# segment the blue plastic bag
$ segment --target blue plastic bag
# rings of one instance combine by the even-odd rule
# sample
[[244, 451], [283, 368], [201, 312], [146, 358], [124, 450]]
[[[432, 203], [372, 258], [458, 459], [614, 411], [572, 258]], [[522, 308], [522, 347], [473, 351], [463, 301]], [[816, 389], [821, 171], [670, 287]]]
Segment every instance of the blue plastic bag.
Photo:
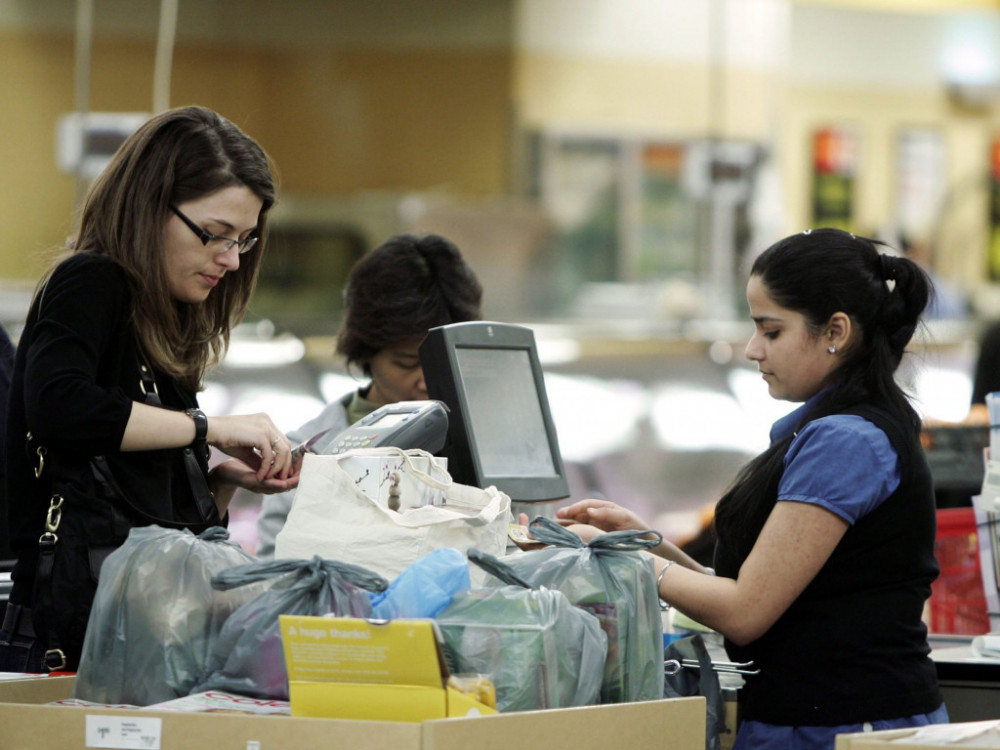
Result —
[[470, 588], [471, 584], [468, 562], [464, 554], [454, 548], [442, 548], [433, 551], [408, 566], [400, 575], [393, 580], [384, 592], [371, 595], [373, 617], [381, 619], [416, 618], [432, 618], [450, 604], [455, 594]]

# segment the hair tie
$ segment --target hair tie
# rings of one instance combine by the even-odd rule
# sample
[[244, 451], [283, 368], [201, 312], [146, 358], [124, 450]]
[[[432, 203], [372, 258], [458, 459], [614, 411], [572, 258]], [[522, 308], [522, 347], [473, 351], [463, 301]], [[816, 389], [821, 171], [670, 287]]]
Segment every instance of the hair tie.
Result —
[[883, 253], [879, 255], [880, 259], [881, 277], [884, 281], [895, 280], [897, 268], [896, 257]]

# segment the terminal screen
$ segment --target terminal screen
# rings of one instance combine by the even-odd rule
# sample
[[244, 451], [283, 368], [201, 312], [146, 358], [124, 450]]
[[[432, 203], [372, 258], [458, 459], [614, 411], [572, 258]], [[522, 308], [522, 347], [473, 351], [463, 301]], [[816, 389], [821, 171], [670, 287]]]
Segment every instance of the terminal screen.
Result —
[[498, 348], [482, 349], [457, 347], [456, 356], [469, 407], [471, 426], [483, 472], [487, 476], [532, 477], [553, 476], [557, 474], [547, 435], [542, 411], [527, 350]]

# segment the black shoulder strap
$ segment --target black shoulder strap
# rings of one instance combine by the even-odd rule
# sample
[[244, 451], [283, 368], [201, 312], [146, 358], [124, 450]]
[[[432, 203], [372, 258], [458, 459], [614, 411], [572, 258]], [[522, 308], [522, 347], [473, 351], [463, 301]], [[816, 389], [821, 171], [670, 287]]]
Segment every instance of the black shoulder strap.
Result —
[[[196, 439], [189, 445], [182, 448], [182, 457], [189, 483], [203, 523], [212, 523], [219, 518], [215, 501], [196, 451], [200, 451], [207, 460], [209, 449], [206, 439]], [[152, 370], [144, 363], [138, 362], [141, 391], [144, 395], [146, 404], [161, 407], [162, 403]], [[119, 495], [137, 512], [135, 507], [119, 489]], [[113, 478], [108, 471], [108, 477], [113, 483]], [[155, 521], [162, 524], [162, 520]]]

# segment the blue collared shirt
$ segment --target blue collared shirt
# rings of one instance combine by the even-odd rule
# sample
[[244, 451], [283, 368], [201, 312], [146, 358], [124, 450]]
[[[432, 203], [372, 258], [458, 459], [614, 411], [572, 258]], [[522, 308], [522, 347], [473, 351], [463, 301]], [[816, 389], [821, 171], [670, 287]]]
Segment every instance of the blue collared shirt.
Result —
[[[811, 503], [822, 507], [839, 516], [852, 525], [876, 508], [896, 490], [901, 479], [899, 458], [885, 433], [873, 423], [859, 416], [842, 414], [823, 417], [807, 423], [794, 437], [784, 459], [785, 468], [778, 489], [778, 500]], [[826, 393], [822, 392], [773, 424], [770, 435], [772, 442], [782, 439], [793, 433], [795, 426]]]

